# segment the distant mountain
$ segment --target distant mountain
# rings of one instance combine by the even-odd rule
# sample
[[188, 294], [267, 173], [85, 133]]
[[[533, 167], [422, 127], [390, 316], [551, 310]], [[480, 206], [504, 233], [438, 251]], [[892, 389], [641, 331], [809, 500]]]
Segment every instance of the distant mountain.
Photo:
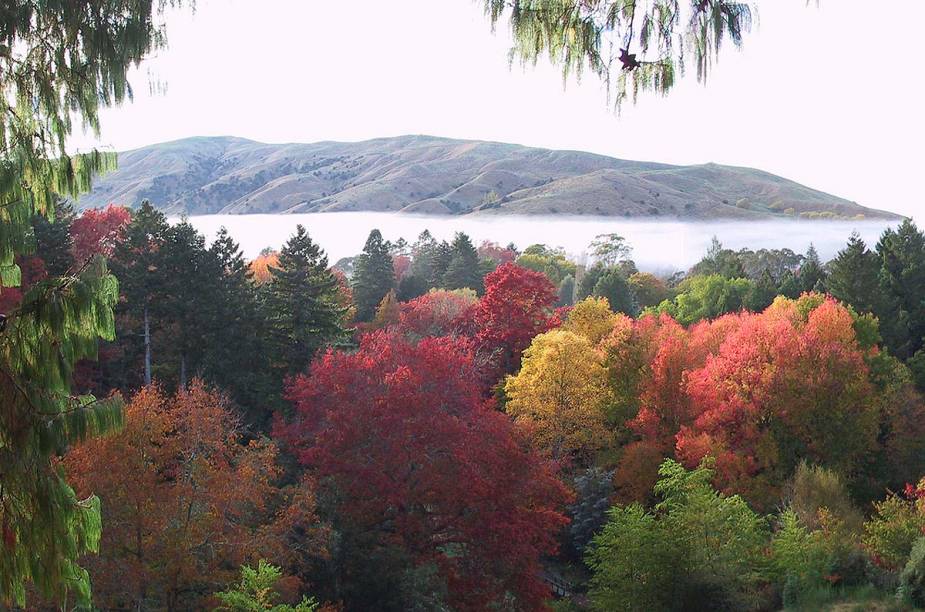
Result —
[[98, 180], [93, 191], [79, 199], [79, 207], [98, 207], [112, 202], [136, 207], [144, 198], [170, 214], [263, 213], [297, 213], [347, 211], [392, 211], [426, 214], [564, 214], [618, 216], [635, 218], [748, 219], [791, 217], [835, 217], [900, 218], [892, 213], [871, 209], [759, 170], [710, 164], [683, 166], [621, 160], [585, 152], [548, 150], [493, 142], [456, 140], [426, 136], [401, 136], [354, 143], [266, 144], [234, 137], [198, 137], [154, 145], [119, 154], [120, 169]]

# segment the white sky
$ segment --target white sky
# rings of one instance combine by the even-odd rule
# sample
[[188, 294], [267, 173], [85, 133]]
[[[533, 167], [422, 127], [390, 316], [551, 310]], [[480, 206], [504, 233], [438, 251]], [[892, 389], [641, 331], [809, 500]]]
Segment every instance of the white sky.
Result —
[[[607, 104], [601, 84], [591, 77], [564, 87], [558, 69], [542, 62], [535, 68], [508, 67], [510, 40], [505, 28], [492, 35], [480, 0], [198, 0], [196, 12], [172, 13], [168, 19], [169, 48], [144, 64], [134, 79], [135, 101], [103, 112], [101, 145], [118, 151], [195, 135], [234, 135], [267, 142], [347, 141], [412, 133], [511, 142], [540, 147], [577, 149], [626, 158], [685, 164], [711, 161], [760, 168], [871, 206], [920, 217], [925, 210], [921, 173], [925, 172], [925, 84], [922, 77], [922, 25], [925, 21], [925, 0], [823, 0], [819, 9], [803, 0], [760, 0], [760, 27], [747, 40], [743, 52], [727, 52], [704, 87], [690, 78], [666, 98], [646, 97], [617, 116]], [[87, 134], [71, 140], [73, 148], [85, 149], [97, 142]], [[150, 76], [166, 84], [166, 91], [152, 95], [147, 84]]]

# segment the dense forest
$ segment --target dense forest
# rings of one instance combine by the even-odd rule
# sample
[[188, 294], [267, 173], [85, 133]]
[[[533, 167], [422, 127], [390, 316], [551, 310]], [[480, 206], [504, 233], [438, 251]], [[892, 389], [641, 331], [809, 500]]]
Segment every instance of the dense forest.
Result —
[[[665, 279], [636, 270], [629, 246], [616, 234], [602, 235], [590, 245], [591, 265], [579, 265], [548, 245], [475, 245], [465, 233], [441, 243], [424, 231], [413, 243], [371, 232], [362, 253], [332, 265], [304, 227], [298, 226], [285, 244], [248, 262], [225, 230], [207, 240], [184, 220], [172, 223], [146, 202], [137, 211], [113, 206], [76, 215], [62, 204], [52, 220], [34, 219], [34, 254], [19, 256], [22, 286], [0, 292], [0, 313], [21, 313], [45, 279], [105, 258], [116, 277], [114, 336], [99, 341], [98, 359], [79, 359], [73, 371], [74, 390], [85, 397], [125, 399], [121, 426], [107, 435], [60, 447], [55, 462], [80, 499], [99, 499], [103, 526], [97, 552], [78, 559], [89, 575], [93, 605], [103, 609], [268, 609], [280, 601], [301, 610], [668, 609], [811, 609], [845, 599], [925, 606], [925, 328], [925, 235], [910, 221], [886, 231], [872, 250], [855, 234], [834, 260], [822, 263], [815, 252], [727, 250], [717, 241], [691, 270]], [[17, 547], [20, 527], [4, 523], [4, 547]], [[90, 591], [65, 593], [64, 602], [89, 602]], [[55, 599], [40, 589], [27, 598], [31, 605]]]
[[[206, 238], [185, 220], [171, 222], [151, 204], [74, 211], [70, 204], [118, 161], [114, 154], [68, 146], [77, 124], [100, 136], [100, 110], [130, 100], [129, 71], [166, 44], [163, 12], [183, 0], [14, 0], [0, 9], [0, 586], [3, 609], [253, 610], [636, 610], [909, 609], [925, 607], [925, 236], [910, 220], [884, 232], [875, 246], [854, 235], [833, 261], [823, 262], [814, 250], [726, 250], [718, 240], [692, 269], [665, 279], [636, 269], [629, 245], [617, 234], [600, 235], [590, 246], [590, 262], [575, 262], [553, 245], [476, 244], [464, 233], [445, 243], [424, 232], [412, 242], [373, 231], [357, 256], [331, 263], [306, 227], [296, 226], [289, 240], [248, 261], [228, 231]], [[602, 78], [616, 106], [634, 101], [637, 91], [669, 92], [689, 61], [703, 80], [726, 38], [738, 47], [754, 21], [751, 5], [730, 0], [551, 2], [562, 10], [520, 10], [524, 3], [484, 0], [489, 22], [510, 24], [518, 59], [530, 62], [545, 54], [568, 75], [587, 71]]]

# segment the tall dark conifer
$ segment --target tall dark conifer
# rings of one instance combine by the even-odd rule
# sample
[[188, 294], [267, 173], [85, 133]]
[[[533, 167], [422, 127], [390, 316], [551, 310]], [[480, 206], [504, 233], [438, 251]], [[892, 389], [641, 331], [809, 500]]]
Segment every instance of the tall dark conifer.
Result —
[[880, 309], [880, 292], [879, 279], [880, 261], [876, 254], [869, 250], [859, 234], [855, 232], [849, 238], [847, 246], [828, 264], [828, 276], [826, 280], [827, 292], [837, 299], [851, 306], [860, 313], [878, 313]]
[[203, 378], [229, 392], [232, 399], [242, 408], [247, 422], [260, 428], [268, 423], [267, 403], [274, 390], [269, 376], [269, 357], [265, 343], [266, 323], [259, 305], [256, 286], [239, 246], [223, 226], [208, 250], [215, 297], [203, 304], [209, 309], [205, 332], [207, 349], [202, 365]]
[[483, 289], [483, 276], [477, 251], [466, 233], [457, 232], [452, 245], [452, 254], [446, 270], [443, 276], [443, 286], [447, 289], [458, 289], [469, 288], [481, 293]]
[[162, 359], [164, 367], [163, 376], [175, 382], [183, 390], [192, 376], [200, 370], [208, 342], [207, 331], [210, 321], [214, 321], [209, 304], [225, 297], [218, 293], [216, 283], [218, 279], [216, 266], [210, 264], [210, 255], [205, 246], [205, 239], [186, 219], [168, 227], [160, 253], [160, 302], [158, 306], [163, 318], [162, 324], [169, 330], [170, 361]]
[[824, 291], [824, 286], [826, 273], [818, 254], [813, 244], [810, 244], [799, 271], [799, 283], [803, 292], [820, 291]]
[[885, 230], [877, 246], [877, 251], [881, 261], [880, 284], [884, 300], [881, 318], [882, 333], [885, 343], [898, 358], [909, 359], [921, 348], [925, 331], [925, 237], [912, 221], [907, 220], [898, 228]]
[[150, 383], [153, 377], [153, 336], [157, 329], [165, 303], [162, 299], [165, 289], [163, 257], [162, 251], [169, 228], [164, 214], [154, 208], [146, 199], [140, 208], [132, 212], [132, 219], [125, 231], [125, 239], [116, 247], [112, 260], [112, 270], [122, 280], [121, 287], [122, 298], [117, 313], [120, 318], [122, 333], [118, 341], [122, 358], [110, 365], [108, 376], [111, 386], [128, 390]]
[[370, 321], [374, 316], [377, 308], [382, 300], [395, 286], [395, 280], [392, 256], [389, 251], [389, 245], [383, 238], [379, 230], [373, 229], [369, 235], [362, 253], [356, 258], [354, 272], [351, 284], [353, 291], [354, 302], [357, 310], [356, 317], [358, 321]]
[[344, 337], [344, 320], [345, 310], [339, 303], [338, 282], [328, 267], [327, 257], [317, 244], [313, 242], [302, 225], [298, 225], [295, 233], [287, 242], [280, 254], [278, 267], [271, 268], [272, 280], [266, 287], [266, 307], [269, 340], [274, 369], [285, 376], [303, 372], [315, 353], [324, 346]]

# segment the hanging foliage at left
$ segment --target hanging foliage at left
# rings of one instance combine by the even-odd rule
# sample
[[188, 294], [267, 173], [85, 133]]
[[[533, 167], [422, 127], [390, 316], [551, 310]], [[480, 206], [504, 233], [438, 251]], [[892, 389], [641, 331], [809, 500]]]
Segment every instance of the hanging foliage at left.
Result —
[[0, 606], [23, 605], [29, 583], [41, 594], [67, 605], [90, 603], [89, 575], [76, 564], [79, 556], [96, 550], [101, 533], [99, 499], [78, 500], [55, 464], [57, 455], [74, 442], [118, 428], [123, 420], [120, 401], [73, 395], [70, 380], [77, 360], [96, 357], [98, 339], [114, 338], [113, 308], [118, 297], [118, 284], [99, 255], [87, 257], [61, 273], [22, 288], [19, 263], [35, 249], [34, 221], [55, 218], [56, 203], [88, 191], [94, 176], [115, 166], [115, 154], [95, 151], [70, 156], [64, 147], [76, 121], [99, 133], [99, 109], [131, 98], [127, 70], [165, 42], [160, 16], [165, 8], [180, 2], [156, 0], [13, 0], [0, 7], [0, 274], [0, 293], [16, 291], [23, 295], [0, 318]]

